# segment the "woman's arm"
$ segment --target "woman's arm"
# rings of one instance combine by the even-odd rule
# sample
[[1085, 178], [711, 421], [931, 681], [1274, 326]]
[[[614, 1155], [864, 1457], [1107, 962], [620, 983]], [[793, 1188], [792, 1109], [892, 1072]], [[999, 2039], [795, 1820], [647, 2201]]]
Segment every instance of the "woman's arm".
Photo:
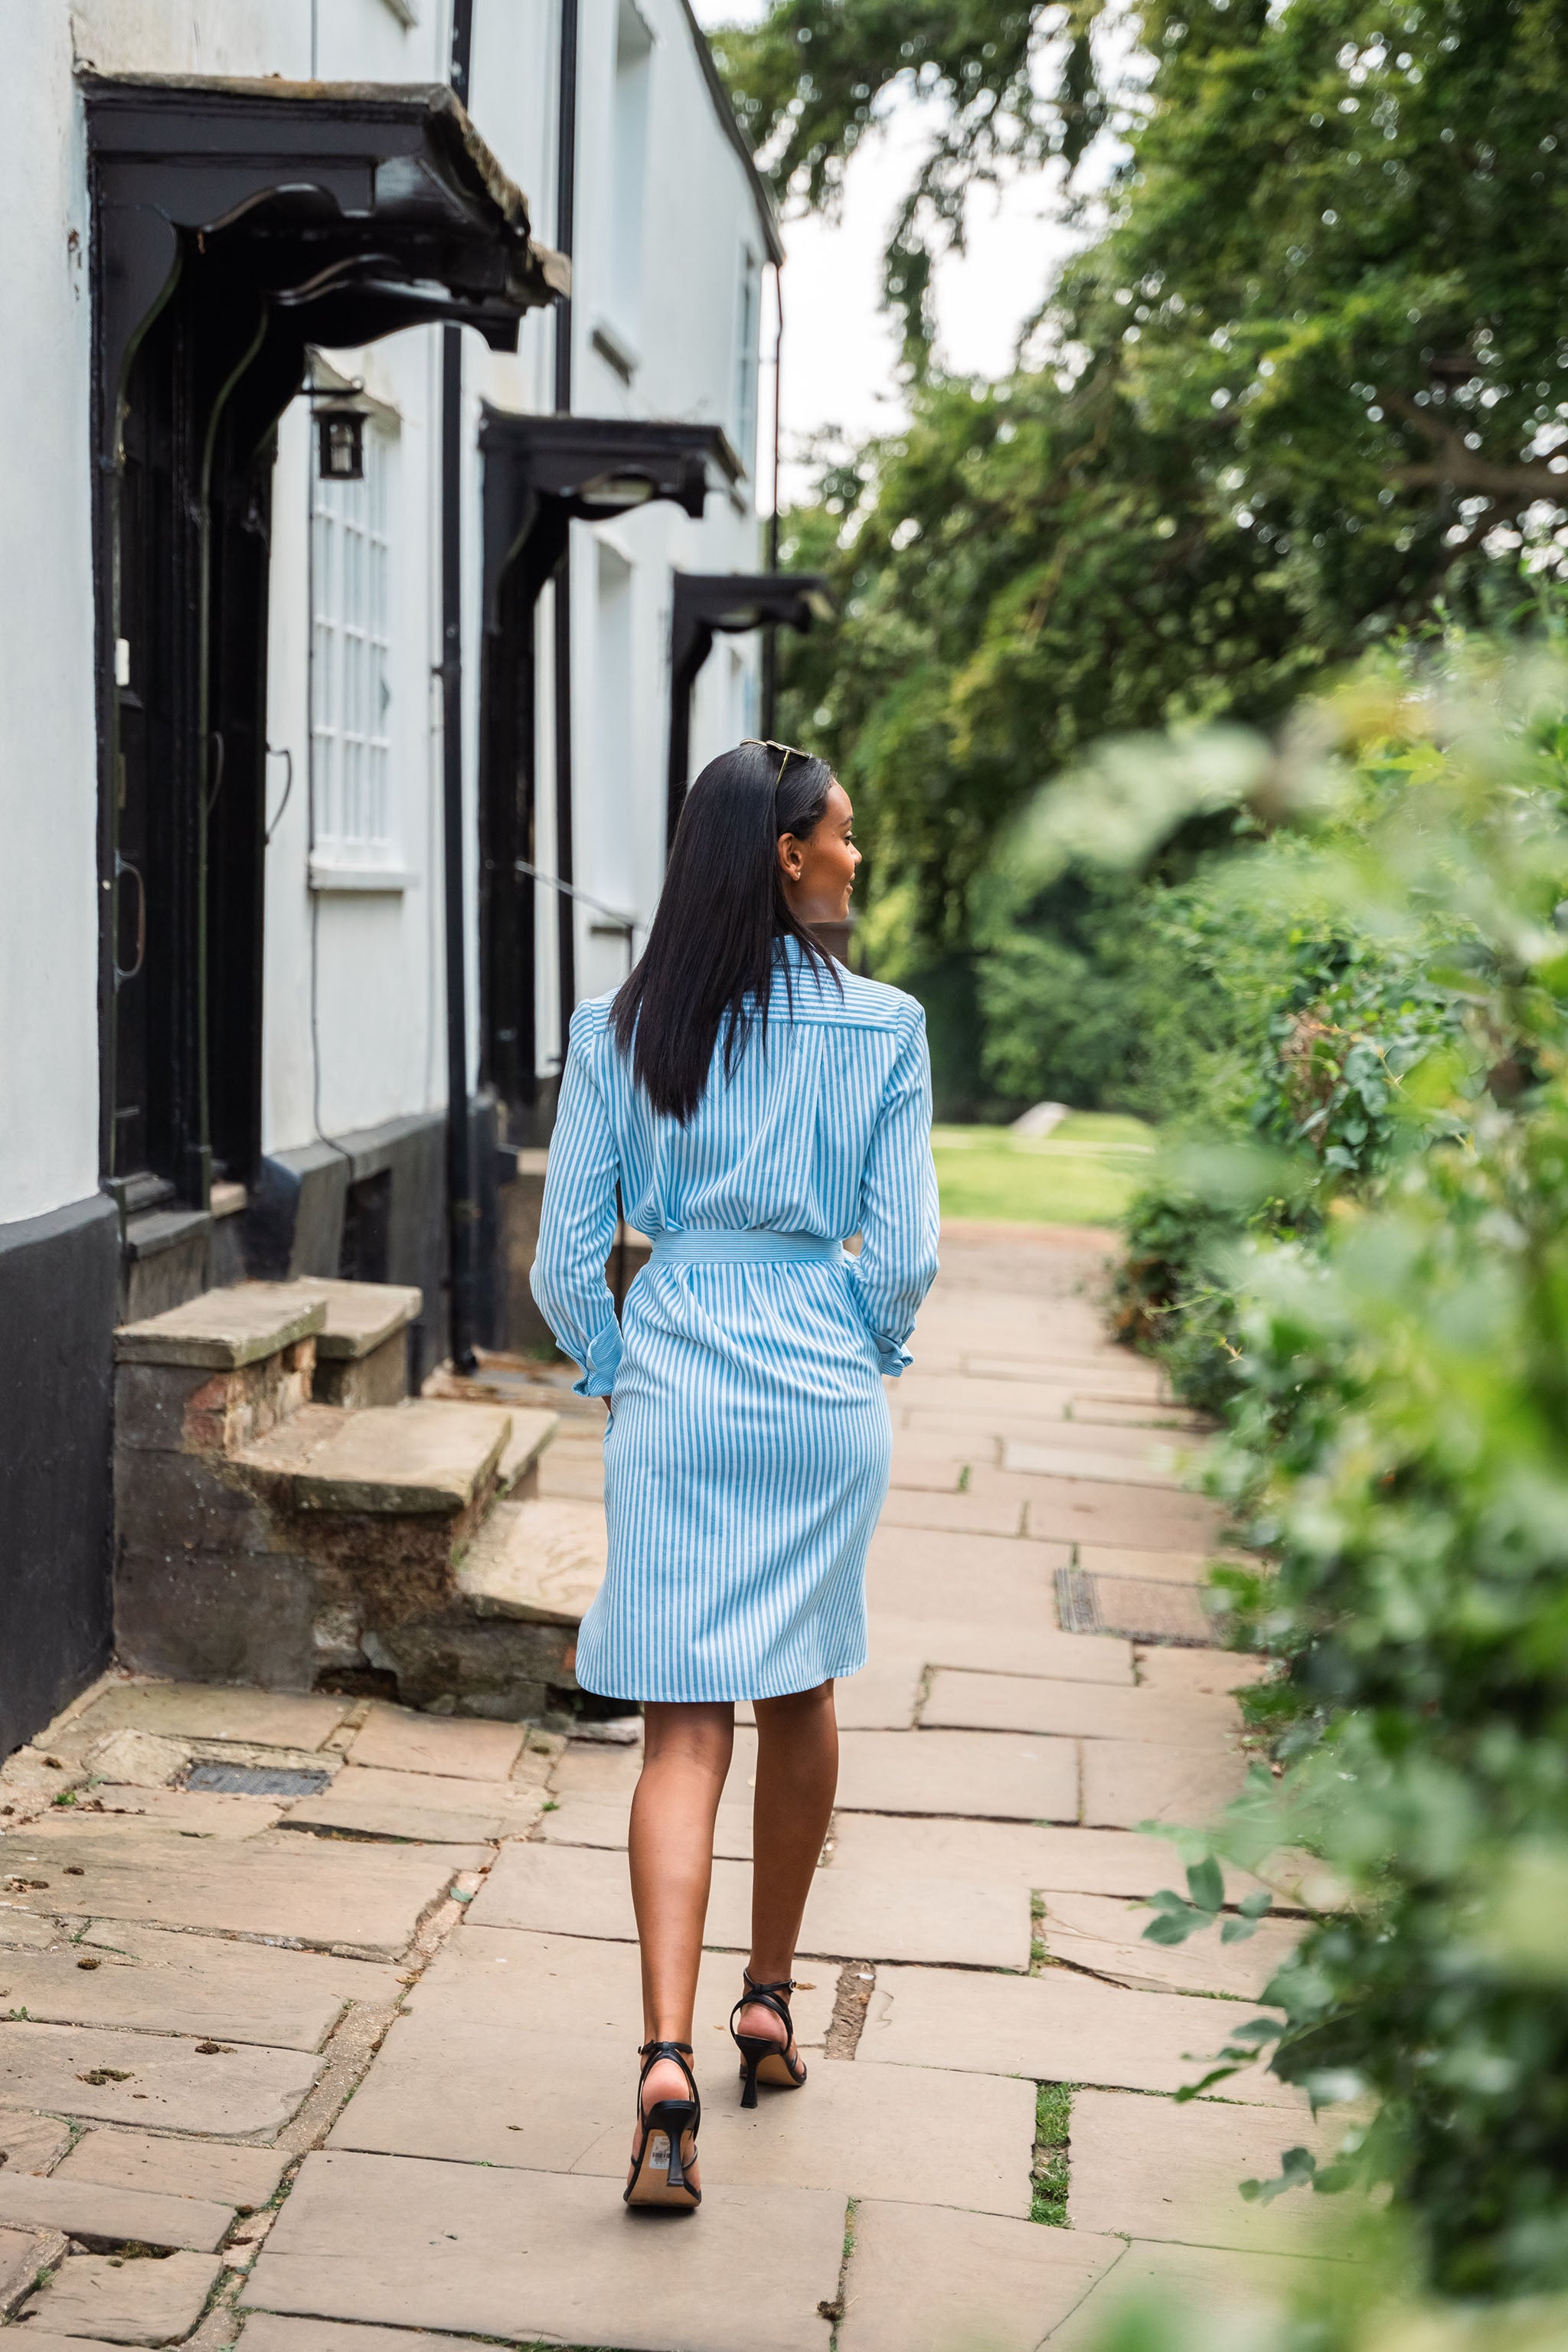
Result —
[[936, 1179], [931, 1147], [931, 1088], [923, 1011], [912, 1004], [869, 1147], [861, 1184], [859, 1225], [863, 1242], [858, 1257], [847, 1261], [851, 1291], [875, 1341], [884, 1373], [898, 1375], [910, 1360], [906, 1346], [919, 1307], [938, 1271], [939, 1212]]
[[623, 1345], [605, 1269], [616, 1228], [617, 1150], [604, 1097], [592, 1068], [591, 1053], [595, 1016], [588, 1006], [580, 1006], [572, 1019], [568, 1054], [551, 1144], [536, 1257], [530, 1277], [532, 1294], [563, 1350], [584, 1368], [574, 1391], [591, 1396], [610, 1395]]

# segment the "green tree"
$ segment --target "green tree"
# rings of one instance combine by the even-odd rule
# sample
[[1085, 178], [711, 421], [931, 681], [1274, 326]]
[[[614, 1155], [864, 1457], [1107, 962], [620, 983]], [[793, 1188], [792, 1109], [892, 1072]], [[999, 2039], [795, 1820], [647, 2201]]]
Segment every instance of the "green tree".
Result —
[[[1018, 372], [994, 386], [931, 380], [914, 389], [910, 426], [830, 468], [817, 506], [790, 520], [795, 558], [827, 565], [845, 618], [786, 656], [793, 724], [825, 739], [859, 793], [874, 859], [873, 897], [900, 890], [896, 922], [932, 948], [968, 945], [972, 888], [1011, 817], [1037, 786], [1102, 731], [1235, 715], [1269, 722], [1316, 674], [1434, 612], [1504, 615], [1519, 599], [1521, 561], [1550, 573], [1562, 565], [1568, 428], [1568, 5], [1546, 0], [1153, 0], [1130, 19], [1104, 7], [1011, 9], [988, 0], [907, 8], [890, 0], [782, 0], [757, 29], [719, 37], [739, 103], [783, 184], [820, 204], [900, 74], [929, 87], [946, 108], [889, 268], [924, 270], [933, 241], [961, 226], [965, 187], [1001, 163], [1074, 156], [1105, 122], [1126, 132], [1095, 233], [1046, 298]], [[1119, 22], [1142, 33], [1136, 70], [1109, 35]], [[1097, 87], [1094, 59], [1123, 58], [1116, 90]]]

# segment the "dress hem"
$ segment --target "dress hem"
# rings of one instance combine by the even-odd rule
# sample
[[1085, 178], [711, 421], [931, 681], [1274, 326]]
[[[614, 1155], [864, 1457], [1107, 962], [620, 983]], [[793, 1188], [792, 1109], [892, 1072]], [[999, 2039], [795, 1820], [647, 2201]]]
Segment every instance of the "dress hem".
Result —
[[847, 1680], [865, 1669], [868, 1655], [864, 1650], [853, 1664], [828, 1665], [810, 1682], [791, 1681], [788, 1687], [700, 1692], [666, 1690], [632, 1692], [622, 1689], [600, 1692], [584, 1680], [579, 1668], [576, 1676], [579, 1687], [597, 1697], [621, 1699], [628, 1705], [664, 1704], [742, 1704], [805, 1694], [829, 1680]]

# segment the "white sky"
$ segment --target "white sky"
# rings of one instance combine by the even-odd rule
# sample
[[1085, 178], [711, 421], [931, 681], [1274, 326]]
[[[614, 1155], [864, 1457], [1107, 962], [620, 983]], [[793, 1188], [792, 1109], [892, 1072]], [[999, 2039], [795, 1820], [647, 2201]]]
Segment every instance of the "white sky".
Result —
[[[882, 251], [903, 192], [912, 180], [923, 148], [921, 102], [911, 98], [892, 103], [885, 130], [866, 139], [848, 165], [841, 216], [836, 221], [786, 212], [784, 226], [787, 257], [783, 278], [785, 325], [783, 370], [784, 503], [805, 495], [811, 478], [797, 458], [812, 434], [838, 427], [852, 442], [895, 426], [905, 412], [894, 371], [899, 341], [879, 306]], [[968, 250], [941, 261], [934, 278], [939, 362], [953, 373], [995, 375], [1009, 367], [1017, 330], [1035, 309], [1070, 247], [1061, 224], [1057, 173], [1031, 173], [997, 190], [981, 189], [971, 198]], [[753, 19], [763, 12], [757, 0], [694, 0], [704, 26]], [[764, 362], [771, 349], [771, 314], [764, 310]], [[765, 386], [763, 436], [772, 430]], [[769, 488], [765, 458], [759, 468], [763, 497]]]

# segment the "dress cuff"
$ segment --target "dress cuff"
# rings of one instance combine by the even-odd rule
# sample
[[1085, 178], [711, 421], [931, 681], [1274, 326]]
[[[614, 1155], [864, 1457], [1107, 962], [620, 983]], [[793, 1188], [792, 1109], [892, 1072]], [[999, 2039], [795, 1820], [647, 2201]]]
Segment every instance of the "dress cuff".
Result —
[[910, 1350], [879, 1337], [875, 1341], [878, 1349], [880, 1370], [885, 1377], [898, 1378], [913, 1360]]
[[623, 1344], [619, 1323], [612, 1318], [589, 1341], [585, 1370], [573, 1386], [573, 1393], [591, 1397], [610, 1396], [623, 1350]]

